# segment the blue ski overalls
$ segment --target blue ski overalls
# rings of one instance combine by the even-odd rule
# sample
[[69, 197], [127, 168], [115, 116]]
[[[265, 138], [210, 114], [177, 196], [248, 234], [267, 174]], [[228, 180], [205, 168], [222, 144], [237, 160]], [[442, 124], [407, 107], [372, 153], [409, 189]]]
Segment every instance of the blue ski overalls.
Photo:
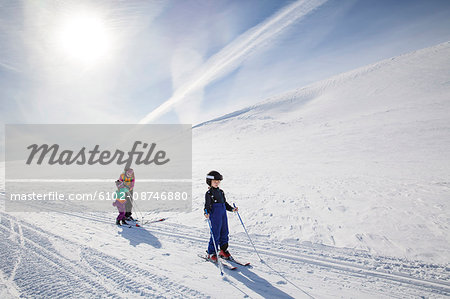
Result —
[[227, 209], [232, 210], [231, 206], [227, 204], [224, 196], [223, 191], [218, 188], [212, 188], [205, 194], [206, 202], [209, 205], [210, 211], [208, 211], [210, 215], [209, 218], [211, 222], [212, 229], [213, 237], [211, 235], [208, 248], [208, 254], [213, 254], [216, 252], [214, 247], [213, 238], [214, 237], [215, 243], [219, 248], [228, 243], [229, 238], [228, 237], [229, 232], [228, 230], [227, 213], [226, 215]]

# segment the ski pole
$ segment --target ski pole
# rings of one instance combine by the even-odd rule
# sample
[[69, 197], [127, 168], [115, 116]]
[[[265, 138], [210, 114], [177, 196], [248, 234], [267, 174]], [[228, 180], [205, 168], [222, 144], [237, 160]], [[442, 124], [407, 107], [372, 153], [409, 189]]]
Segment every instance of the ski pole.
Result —
[[132, 202], [132, 211], [133, 209], [136, 214], [138, 219], [140, 217], [142, 221], [141, 223], [143, 224], [144, 222], [144, 215], [142, 211], [138, 206], [136, 200], [135, 202], [133, 196], [131, 196], [131, 191], [127, 192], [129, 197]]
[[[260, 262], [264, 263], [264, 262], [256, 249], [256, 248], [252, 240], [249, 235], [243, 222], [238, 211], [236, 211], [237, 215], [238, 216], [241, 223], [248, 238], [254, 249], [254, 250], [258, 256], [260, 260]], [[236, 205], [233, 203], [234, 208], [236, 208]]]
[[[223, 276], [223, 270], [221, 262], [219, 262], [219, 256], [217, 250], [216, 242], [215, 241], [214, 234], [212, 228], [211, 222], [208, 216], [207, 220], [210, 230], [211, 234], [211, 238], [212, 238], [216, 255], [217, 261], [218, 265], [219, 263], [219, 268], [221, 276]], [[205, 214], [208, 215], [208, 212], [206, 208], [205, 210]]]
[[[281, 277], [296, 288], [298, 289], [307, 295], [311, 298], [315, 298], [314, 297], [289, 280], [281, 273], [262, 260], [262, 259], [255, 247], [255, 246], [250, 237], [240, 216], [238, 211], [236, 211], [237, 214], [247, 236], [249, 239], [256, 253], [260, 259], [260, 261], [261, 263], [266, 265], [267, 267], [275, 272]], [[233, 202], [233, 205], [236, 209], [236, 206]]]

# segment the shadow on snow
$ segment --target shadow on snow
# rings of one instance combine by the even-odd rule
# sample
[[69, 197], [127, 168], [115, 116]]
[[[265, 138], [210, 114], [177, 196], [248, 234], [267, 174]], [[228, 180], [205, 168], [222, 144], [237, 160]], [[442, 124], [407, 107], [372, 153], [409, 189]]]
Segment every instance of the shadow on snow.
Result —
[[161, 244], [159, 240], [152, 234], [147, 230], [145, 228], [131, 227], [132, 228], [125, 227], [127, 228], [122, 228], [122, 230], [118, 232], [121, 236], [129, 241], [129, 244], [135, 247], [140, 244], [145, 243], [143, 244], [148, 244], [156, 248], [161, 248]]

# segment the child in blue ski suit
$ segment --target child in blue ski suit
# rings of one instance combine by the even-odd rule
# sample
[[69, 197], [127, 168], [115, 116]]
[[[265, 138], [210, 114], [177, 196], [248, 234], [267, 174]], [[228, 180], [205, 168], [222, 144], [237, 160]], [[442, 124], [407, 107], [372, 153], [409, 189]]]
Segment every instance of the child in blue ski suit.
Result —
[[213, 236], [216, 245], [220, 248], [219, 256], [226, 259], [230, 258], [230, 254], [227, 249], [228, 247], [228, 224], [226, 211], [237, 211], [238, 209], [230, 206], [227, 202], [223, 191], [218, 187], [223, 177], [218, 171], [210, 171], [206, 177], [206, 183], [210, 186], [205, 195], [205, 217], [211, 221], [212, 233], [209, 243], [208, 250], [208, 258], [215, 262], [217, 259], [216, 252], [217, 248], [214, 248]]

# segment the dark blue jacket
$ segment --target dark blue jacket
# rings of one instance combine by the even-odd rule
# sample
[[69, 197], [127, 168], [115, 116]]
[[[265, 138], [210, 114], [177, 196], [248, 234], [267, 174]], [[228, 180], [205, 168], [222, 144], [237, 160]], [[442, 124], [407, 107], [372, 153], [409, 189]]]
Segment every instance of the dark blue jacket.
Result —
[[220, 188], [216, 188], [210, 187], [210, 188], [205, 194], [205, 208], [210, 215], [212, 208], [212, 207], [214, 203], [224, 203], [225, 205], [226, 210], [231, 211], [233, 211], [233, 207], [230, 206], [226, 201], [226, 199], [224, 193]]

